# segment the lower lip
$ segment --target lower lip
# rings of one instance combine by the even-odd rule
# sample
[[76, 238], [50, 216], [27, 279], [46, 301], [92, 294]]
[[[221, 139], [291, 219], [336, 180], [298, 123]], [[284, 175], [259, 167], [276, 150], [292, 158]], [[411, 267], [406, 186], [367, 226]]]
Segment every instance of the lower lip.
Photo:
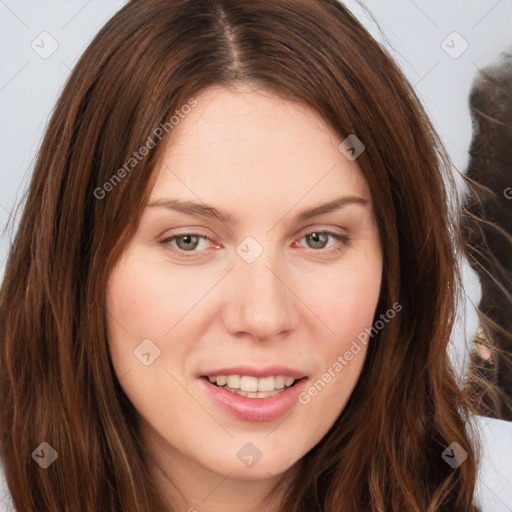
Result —
[[209, 382], [208, 378], [201, 377], [200, 380], [210, 396], [218, 406], [238, 418], [246, 421], [261, 422], [266, 422], [274, 420], [278, 418], [293, 408], [298, 401], [298, 397], [306, 385], [307, 378], [302, 378], [294, 385], [276, 395], [265, 398], [248, 398], [230, 392], [216, 386]]

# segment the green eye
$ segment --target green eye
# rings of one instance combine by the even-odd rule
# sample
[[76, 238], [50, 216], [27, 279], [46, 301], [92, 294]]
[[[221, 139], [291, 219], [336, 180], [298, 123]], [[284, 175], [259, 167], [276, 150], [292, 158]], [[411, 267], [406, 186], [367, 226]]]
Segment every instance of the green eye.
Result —
[[[349, 237], [335, 232], [326, 230], [327, 231], [313, 231], [302, 236], [299, 240], [307, 239], [309, 248], [317, 252], [323, 251], [326, 252], [341, 250], [351, 245]], [[198, 233], [192, 233], [188, 232], [174, 235], [166, 238], [158, 242], [160, 246], [168, 248], [176, 252], [181, 256], [188, 257], [185, 253], [194, 254], [202, 251], [196, 249], [199, 247], [201, 240], [212, 241], [209, 237], [204, 234]], [[330, 236], [341, 244], [334, 244], [336, 246], [325, 248]]]
[[[328, 231], [315, 231], [305, 235], [303, 238], [313, 242], [314, 245], [313, 248], [318, 249], [324, 249], [324, 246], [330, 236], [341, 242], [345, 246], [349, 245], [349, 238], [343, 235], [334, 232]], [[317, 244], [321, 245], [319, 248]]]

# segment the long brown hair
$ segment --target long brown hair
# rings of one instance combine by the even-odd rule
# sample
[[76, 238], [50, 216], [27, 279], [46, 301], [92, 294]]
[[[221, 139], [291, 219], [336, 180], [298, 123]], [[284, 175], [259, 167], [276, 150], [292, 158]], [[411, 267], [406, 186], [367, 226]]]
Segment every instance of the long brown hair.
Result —
[[[477, 468], [477, 447], [466, 431], [471, 405], [457, 383], [446, 353], [461, 287], [456, 255], [460, 247], [457, 208], [445, 187], [453, 182], [449, 161], [415, 93], [393, 61], [350, 12], [337, 0], [132, 0], [105, 25], [77, 63], [56, 106], [39, 153], [20, 223], [9, 255], [0, 300], [1, 453], [10, 490], [17, 511], [99, 511], [150, 511], [166, 510], [148, 470], [148, 457], [135, 429], [135, 412], [116, 378], [109, 357], [106, 331], [105, 286], [110, 272], [135, 231], [155, 178], [154, 170], [165, 144], [159, 143], [132, 167], [124, 167], [160, 125], [166, 126], [165, 138], [173, 136], [168, 117], [207, 86], [250, 83], [313, 107], [342, 138], [354, 133], [367, 147], [357, 160], [371, 189], [385, 260], [376, 320], [397, 302], [402, 311], [371, 339], [360, 379], [341, 415], [323, 439], [301, 459], [301, 467], [283, 499], [282, 512], [437, 511], [471, 511]], [[30, 453], [45, 440], [60, 454], [56, 462], [45, 471], [31, 460]], [[468, 458], [454, 470], [440, 454], [455, 441], [468, 453]]]

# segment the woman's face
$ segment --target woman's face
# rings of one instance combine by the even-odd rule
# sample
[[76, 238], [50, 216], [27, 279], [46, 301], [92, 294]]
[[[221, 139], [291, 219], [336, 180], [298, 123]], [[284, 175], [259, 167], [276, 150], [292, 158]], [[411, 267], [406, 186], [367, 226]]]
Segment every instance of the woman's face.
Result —
[[[196, 96], [197, 104], [174, 125], [150, 198], [135, 235], [110, 276], [107, 291], [109, 345], [116, 374], [124, 390], [138, 412], [141, 435], [160, 460], [183, 471], [187, 468], [242, 479], [260, 479], [283, 473], [324, 437], [343, 409], [359, 377], [367, 347], [356, 338], [372, 325], [381, 286], [382, 254], [369, 189], [356, 161], [347, 159], [338, 147], [342, 140], [309, 108], [260, 92], [239, 88], [237, 93], [215, 85]], [[301, 213], [349, 196], [361, 199], [331, 210], [301, 217]], [[218, 384], [242, 391], [260, 389], [263, 394], [244, 397], [211, 384], [208, 377], [219, 377]]]

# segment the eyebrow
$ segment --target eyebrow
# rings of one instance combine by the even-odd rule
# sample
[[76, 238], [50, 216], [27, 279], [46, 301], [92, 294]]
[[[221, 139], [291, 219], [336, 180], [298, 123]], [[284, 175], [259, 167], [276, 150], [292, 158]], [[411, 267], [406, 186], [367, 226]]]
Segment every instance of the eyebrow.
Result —
[[[238, 219], [227, 213], [205, 204], [198, 203], [191, 201], [183, 201], [175, 199], [161, 198], [148, 203], [147, 207], [161, 207], [187, 214], [191, 216], [197, 216], [215, 219], [228, 224], [238, 223]], [[316, 216], [338, 210], [347, 205], [356, 204], [367, 206], [369, 201], [359, 196], [342, 196], [331, 201], [310, 209], [300, 211], [295, 217], [295, 222], [301, 222]]]

